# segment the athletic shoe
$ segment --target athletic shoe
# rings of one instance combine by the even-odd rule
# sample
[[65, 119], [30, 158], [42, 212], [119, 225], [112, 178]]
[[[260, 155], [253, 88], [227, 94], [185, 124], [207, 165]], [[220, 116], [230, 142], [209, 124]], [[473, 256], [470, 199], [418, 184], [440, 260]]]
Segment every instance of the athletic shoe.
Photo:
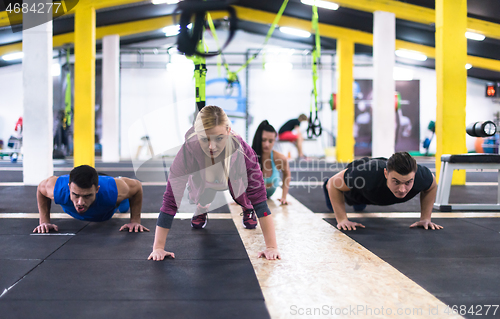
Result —
[[257, 219], [254, 210], [245, 210], [242, 212], [243, 218], [243, 226], [247, 229], [255, 229], [257, 225]]
[[201, 214], [193, 216], [191, 220], [191, 227], [197, 229], [203, 229], [207, 225], [208, 219], [208, 214], [206, 213], [202, 214]]

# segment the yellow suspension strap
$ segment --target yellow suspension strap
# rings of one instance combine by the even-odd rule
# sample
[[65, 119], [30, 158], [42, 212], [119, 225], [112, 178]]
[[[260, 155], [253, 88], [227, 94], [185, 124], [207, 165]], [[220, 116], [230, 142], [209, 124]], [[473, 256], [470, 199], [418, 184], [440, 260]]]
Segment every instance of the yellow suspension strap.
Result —
[[[206, 76], [207, 70], [205, 57], [219, 55], [232, 39], [236, 31], [237, 23], [237, 19], [235, 11], [232, 7], [227, 5], [224, 1], [211, 1], [213, 2], [192, 0], [190, 1], [183, 1], [179, 3], [174, 13], [180, 12], [180, 31], [177, 40], [177, 47], [179, 51], [184, 53], [187, 57], [193, 61], [195, 68], [194, 72], [196, 95], [196, 105], [199, 112], [206, 104], [206, 96], [205, 92], [206, 84]], [[230, 34], [222, 49], [216, 52], [209, 52], [203, 40], [203, 34], [205, 27], [205, 16], [209, 10], [226, 10], [230, 15]], [[194, 16], [194, 23], [192, 26], [192, 31], [187, 30], [190, 23]]]
[[282, 15], [287, 6], [288, 0], [284, 0], [284, 1], [273, 22], [267, 34], [264, 42], [260, 50], [259, 50], [240, 67], [235, 73], [239, 73], [239, 72], [247, 67], [249, 63], [255, 59], [260, 53], [264, 48], [272, 35]]
[[312, 71], [313, 87], [312, 94], [314, 98], [315, 114], [315, 120], [312, 119], [313, 106], [311, 101], [310, 109], [309, 124], [307, 130], [307, 135], [309, 139], [320, 136], [322, 132], [322, 128], [321, 123], [318, 117], [318, 94], [317, 87], [318, 73], [317, 66], [320, 56], [320, 39], [317, 6], [313, 4], [312, 9], [313, 13], [312, 18], [312, 27], [315, 32], [315, 46], [312, 53]]
[[[219, 75], [220, 75], [221, 60], [223, 61], [225, 69], [226, 69], [227, 75], [226, 82], [227, 80], [226, 91], [226, 95], [232, 95], [233, 83], [238, 82], [239, 82], [239, 80], [237, 76], [237, 72], [234, 72], [230, 71], [229, 67], [226, 61], [223, 53], [221, 51], [221, 53], [218, 57], [217, 64]], [[210, 13], [207, 12], [207, 21], [213, 37], [217, 46], [218, 51], [219, 49], [219, 43], [218, 38], [214, 24], [212, 19]], [[222, 59], [219, 58], [222, 57]]]
[[[209, 12], [206, 13], [206, 14], [209, 27], [211, 31], [217, 47], [219, 49], [220, 47], [217, 35], [215, 31], [215, 27], [213, 21]], [[223, 54], [222, 55], [222, 51], [220, 55], [217, 55], [217, 66], [218, 76], [221, 77], [221, 66]], [[226, 62], [224, 60], [224, 62], [226, 69], [227, 71], [228, 69], [228, 67]]]
[[66, 51], [66, 65], [67, 69], [66, 78], [65, 103], [65, 107], [63, 123], [63, 128], [67, 130], [67, 127], [71, 126], [72, 118], [72, 109], [71, 100], [72, 96], [71, 77], [70, 54], [69, 47]]
[[[206, 96], [205, 92], [206, 84], [206, 75], [207, 71], [206, 64], [206, 58], [202, 56], [196, 55], [192, 55], [194, 56], [189, 57], [193, 62], [195, 67], [194, 72], [196, 95], [196, 104], [199, 112], [205, 105], [206, 103]], [[199, 43], [199, 47], [203, 47], [203, 39]]]

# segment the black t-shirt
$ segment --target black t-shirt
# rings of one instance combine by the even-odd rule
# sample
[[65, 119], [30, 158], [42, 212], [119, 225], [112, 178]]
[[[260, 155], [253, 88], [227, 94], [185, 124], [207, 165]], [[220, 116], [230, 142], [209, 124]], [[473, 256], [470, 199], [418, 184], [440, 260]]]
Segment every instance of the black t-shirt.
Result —
[[287, 122], [280, 128], [279, 133], [280, 134], [281, 134], [288, 131], [292, 131], [295, 127], [296, 126], [300, 126], [300, 121], [297, 119], [292, 119]]
[[348, 165], [344, 175], [344, 182], [351, 190], [343, 193], [345, 200], [348, 205], [365, 204], [378, 205], [382, 206], [405, 202], [416, 196], [417, 194], [430, 188], [433, 182], [433, 175], [427, 167], [418, 165], [417, 172], [415, 173], [414, 184], [412, 188], [404, 198], [397, 198], [390, 190], [387, 186], [387, 180], [384, 174], [384, 168], [386, 168], [387, 159], [383, 158], [371, 158], [366, 157], [361, 159], [356, 160]]

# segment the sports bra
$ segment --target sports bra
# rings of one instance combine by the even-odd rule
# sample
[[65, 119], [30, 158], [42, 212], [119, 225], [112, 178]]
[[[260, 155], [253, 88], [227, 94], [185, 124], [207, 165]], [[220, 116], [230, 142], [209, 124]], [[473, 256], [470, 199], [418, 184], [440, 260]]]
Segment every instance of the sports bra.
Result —
[[266, 186], [270, 184], [272, 184], [273, 187], [278, 187], [281, 180], [280, 174], [277, 168], [276, 167], [274, 160], [274, 155], [273, 157], [274, 152], [272, 150], [271, 152], [271, 156], [272, 172], [271, 176], [267, 177], [264, 177], [264, 182]]

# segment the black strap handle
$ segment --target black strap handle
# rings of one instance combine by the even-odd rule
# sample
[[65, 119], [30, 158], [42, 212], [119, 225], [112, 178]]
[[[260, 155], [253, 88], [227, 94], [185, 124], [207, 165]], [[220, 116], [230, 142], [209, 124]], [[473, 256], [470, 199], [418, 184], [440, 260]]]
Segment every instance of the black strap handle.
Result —
[[[177, 42], [178, 50], [188, 56], [195, 55], [206, 57], [216, 56], [220, 54], [224, 48], [228, 45], [234, 36], [237, 28], [237, 19], [236, 12], [233, 7], [229, 6], [228, 2], [224, 1], [210, 1], [190, 0], [180, 1], [173, 15], [180, 13], [180, 32], [177, 38]], [[207, 11], [227, 11], [230, 15], [229, 20], [230, 26], [228, 38], [222, 48], [218, 51], [205, 53], [198, 50], [198, 45], [203, 33], [205, 24], [205, 16]], [[187, 28], [191, 22], [193, 15], [195, 16], [194, 24], [191, 31]]]
[[309, 120], [309, 124], [307, 129], [307, 133], [308, 139], [312, 139], [314, 137], [319, 137], [322, 133], [322, 126], [319, 118], [318, 117], [317, 110], [314, 121], [312, 119], [312, 112], [311, 110]]

